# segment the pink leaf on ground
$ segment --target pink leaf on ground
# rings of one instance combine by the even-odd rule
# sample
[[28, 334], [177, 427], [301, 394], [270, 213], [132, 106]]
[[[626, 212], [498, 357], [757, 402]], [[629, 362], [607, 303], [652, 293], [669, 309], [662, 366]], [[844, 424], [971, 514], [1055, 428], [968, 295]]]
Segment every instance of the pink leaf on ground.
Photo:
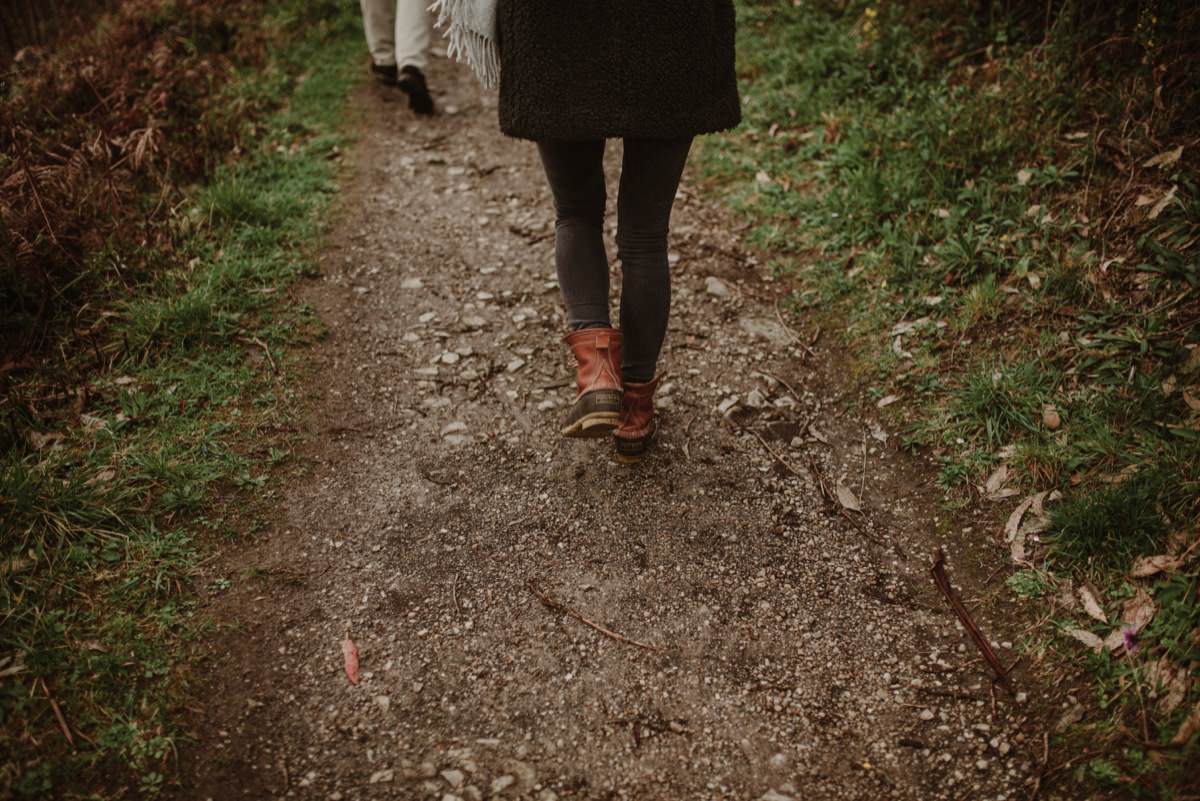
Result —
[[354, 642], [348, 637], [342, 642], [342, 648], [344, 659], [344, 666], [345, 672], [351, 684], [357, 685], [360, 681], [359, 670], [359, 659], [358, 650]]

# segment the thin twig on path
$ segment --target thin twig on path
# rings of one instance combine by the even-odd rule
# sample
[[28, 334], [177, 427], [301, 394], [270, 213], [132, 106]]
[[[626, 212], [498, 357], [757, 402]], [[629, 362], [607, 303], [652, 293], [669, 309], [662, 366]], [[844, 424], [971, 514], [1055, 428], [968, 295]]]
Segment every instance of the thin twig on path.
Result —
[[987, 639], [974, 621], [961, 599], [951, 585], [945, 570], [946, 557], [942, 547], [938, 546], [934, 552], [931, 573], [936, 585], [946, 599], [960, 621], [967, 630], [979, 651], [995, 673], [996, 681], [1011, 693], [1012, 688], [1008, 673], [1003, 667]]
[[777, 382], [787, 389], [789, 393], [798, 404], [803, 404], [799, 394], [790, 384], [775, 374], [765, 371], [755, 371], [760, 375]]
[[51, 707], [56, 719], [65, 738], [72, 749], [75, 750], [76, 746], [73, 736], [62, 711], [59, 705], [50, 692], [48, 686], [43, 679], [42, 684], [43, 691]]
[[1029, 798], [1029, 801], [1036, 801], [1041, 788], [1044, 777], [1049, 764], [1048, 741], [1050, 733], [1043, 731], [1043, 745], [1042, 756]]
[[526, 586], [541, 602], [545, 606], [552, 610], [569, 616], [590, 627], [608, 637], [627, 644], [643, 649], [658, 653], [665, 653], [667, 649], [663, 646], [637, 641], [620, 634], [600, 624], [588, 619], [572, 608], [540, 590], [533, 580], [529, 580]]
[[738, 425], [738, 430], [747, 432], [753, 435], [767, 452], [781, 465], [792, 474], [798, 477], [804, 478], [805, 474], [801, 472], [793, 466], [771, 448], [763, 436], [753, 429]]
[[[776, 298], [774, 308], [778, 322], [795, 342], [798, 345], [810, 356], [816, 356], [810, 345], [806, 345], [802, 338], [787, 324], [783, 317], [779, 302], [780, 298]], [[818, 327], [818, 335], [820, 329]]]

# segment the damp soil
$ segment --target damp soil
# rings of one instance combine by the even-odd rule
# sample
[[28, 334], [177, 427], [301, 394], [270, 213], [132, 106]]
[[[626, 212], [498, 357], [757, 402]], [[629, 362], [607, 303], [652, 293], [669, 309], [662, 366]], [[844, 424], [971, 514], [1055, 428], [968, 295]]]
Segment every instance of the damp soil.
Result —
[[[609, 441], [565, 441], [556, 434], [573, 392], [553, 258], [551, 203], [533, 145], [497, 133], [495, 98], [440, 59], [430, 73], [441, 113], [428, 121], [412, 117], [397, 95], [366, 85], [351, 99], [357, 129], [334, 219], [322, 247], [322, 274], [303, 289], [329, 330], [305, 360], [303, 442], [268, 529], [225, 550], [198, 581], [229, 588], [202, 601], [215, 625], [195, 670], [205, 678], [179, 751], [178, 799], [424, 799], [1002, 799], [1026, 797], [1042, 762], [1038, 678], [1016, 667], [1017, 696], [992, 687], [991, 674], [929, 579], [930, 551], [944, 545], [951, 575], [1006, 663], [1023, 623], [1002, 602], [993, 576], [1005, 559], [992, 534], [942, 509], [929, 465], [906, 455], [852, 389], [835, 337], [779, 315], [776, 303], [787, 290], [739, 238], [739, 225], [688, 174], [679, 192], [672, 230], [673, 314], [662, 363], [661, 436], [649, 457], [635, 468], [616, 463]], [[347, 680], [342, 645], [347, 636], [359, 649], [361, 681]], [[844, 510], [835, 498], [839, 483], [861, 503], [862, 513]], [[610, 178], [615, 188], [618, 143], [610, 143]]]

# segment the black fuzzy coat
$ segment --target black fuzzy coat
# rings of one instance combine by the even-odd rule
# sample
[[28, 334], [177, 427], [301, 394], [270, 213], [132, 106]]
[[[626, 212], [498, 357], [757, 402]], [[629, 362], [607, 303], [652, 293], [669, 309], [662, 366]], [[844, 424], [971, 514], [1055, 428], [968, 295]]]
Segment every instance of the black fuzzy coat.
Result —
[[734, 65], [735, 17], [732, 0], [499, 0], [498, 27], [501, 61], [499, 112], [501, 131], [511, 136], [528, 139], [673, 138], [722, 130], [738, 125], [740, 112]]

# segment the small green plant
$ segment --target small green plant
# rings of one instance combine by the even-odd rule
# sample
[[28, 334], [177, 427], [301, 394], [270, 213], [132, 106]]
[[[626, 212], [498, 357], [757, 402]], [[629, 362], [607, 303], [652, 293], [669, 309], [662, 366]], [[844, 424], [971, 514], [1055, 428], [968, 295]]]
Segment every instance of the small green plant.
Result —
[[1040, 598], [1048, 592], [1051, 585], [1047, 583], [1043, 574], [1035, 570], [1030, 569], [1019, 571], [1011, 575], [1004, 583], [1017, 595], [1024, 598], [1033, 599]]

